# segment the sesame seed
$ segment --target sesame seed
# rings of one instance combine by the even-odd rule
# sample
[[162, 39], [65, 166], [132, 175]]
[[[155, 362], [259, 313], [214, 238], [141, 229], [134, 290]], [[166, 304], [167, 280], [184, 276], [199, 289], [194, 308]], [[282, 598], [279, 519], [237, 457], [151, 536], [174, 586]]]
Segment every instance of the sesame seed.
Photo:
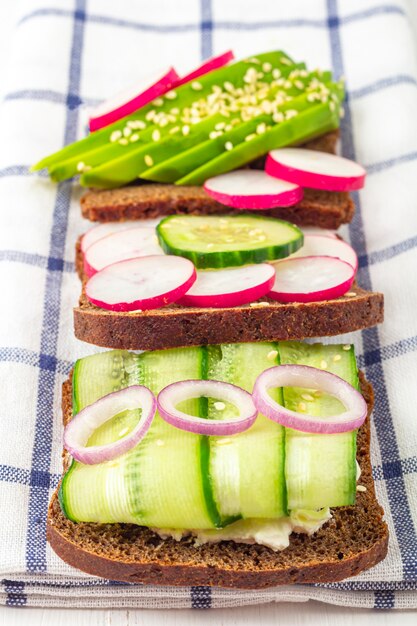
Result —
[[118, 143], [121, 145], [125, 145], [124, 146], [128, 145], [128, 139], [123, 137], [124, 138], [119, 139]]
[[272, 65], [268, 62], [266, 62], [262, 64], [262, 70], [266, 73], [270, 72], [272, 68]]
[[264, 301], [259, 301], [261, 302], [256, 302], [250, 303], [250, 307], [256, 308], [260, 308], [269, 306], [269, 303]]
[[287, 110], [285, 113], [285, 119], [288, 120], [298, 115], [298, 111], [294, 110]]
[[349, 344], [345, 344], [347, 345], [344, 345], [342, 349], [346, 351], [349, 351], [351, 349], [351, 345]]
[[137, 129], [142, 130], [146, 128], [146, 123], [141, 120], [130, 120], [127, 122], [127, 126], [132, 129]]
[[304, 89], [304, 83], [302, 81], [298, 80], [296, 80], [295, 82], [294, 80], [294, 85], [297, 89], [302, 90]]
[[227, 141], [225, 144], [225, 148], [228, 152], [229, 151], [233, 149], [233, 143], [231, 141]]
[[129, 127], [125, 127], [123, 130], [123, 136], [125, 137], [129, 137], [132, 133], [132, 129]]
[[268, 353], [267, 358], [269, 360], [275, 360], [278, 355], [278, 351], [276, 350], [272, 350]]
[[169, 130], [169, 134], [174, 134], [180, 130], [180, 127], [178, 126], [176, 126], [174, 127]]
[[157, 98], [151, 103], [155, 106], [162, 106], [163, 104], [163, 99], [161, 98]]
[[112, 132], [110, 136], [110, 140], [111, 142], [115, 142], [119, 140], [122, 136], [122, 132], [120, 130], [116, 130]]
[[194, 90], [198, 91], [203, 89], [203, 87], [201, 83], [197, 81], [193, 81], [191, 84], [191, 88]]
[[340, 361], [342, 357], [341, 356], [340, 354], [336, 354], [333, 358], [333, 361], [336, 362]]
[[266, 130], [266, 125], [265, 123], [261, 123], [260, 125], [259, 123], [256, 129], [256, 132], [259, 136], [259, 134], [263, 134]]
[[216, 445], [226, 445], [232, 443], [232, 439], [228, 438], [221, 438], [216, 441]]
[[320, 364], [320, 368], [322, 369], [326, 369], [328, 366], [328, 365], [327, 361], [323, 359]]
[[176, 99], [177, 95], [178, 94], [174, 91], [170, 91], [165, 94], [165, 97], [170, 100]]
[[152, 121], [156, 114], [156, 111], [154, 110], [150, 110], [146, 115], [146, 120], [151, 121]]
[[223, 411], [226, 407], [225, 403], [224, 402], [216, 401], [213, 406], [214, 406], [215, 409], [219, 411]]
[[285, 65], [292, 65], [292, 63], [288, 58], [284, 57], [283, 56], [280, 60], [281, 63]]
[[258, 136], [254, 133], [250, 134], [245, 137], [245, 141], [250, 141], [257, 137]]
[[334, 101], [330, 101], [329, 104], [329, 108], [333, 113], [336, 109], [336, 106]]
[[184, 136], [188, 135], [190, 131], [190, 127], [188, 125], [184, 125], [182, 128], [182, 133]]
[[279, 79], [281, 76], [281, 72], [278, 68], [274, 68], [272, 72], [272, 75], [274, 79]]
[[280, 123], [284, 121], [284, 116], [282, 113], [278, 112], [274, 114], [272, 118], [275, 123]]
[[156, 129], [152, 133], [152, 140], [156, 142], [157, 140], [158, 142], [161, 136], [160, 131]]
[[356, 490], [359, 492], [366, 492], [367, 490], [367, 488], [365, 486], [361, 485], [357, 485]]
[[314, 401], [314, 397], [311, 394], [305, 393], [301, 395], [302, 398], [307, 401]]
[[152, 157], [148, 154], [144, 156], [144, 160], [145, 164], [149, 167], [152, 167], [154, 163]]
[[157, 446], [161, 446], [165, 445], [165, 442], [163, 440], [159, 439], [157, 441], [156, 439], [156, 444]]
[[297, 406], [298, 411], [302, 412], [306, 411], [306, 404], [303, 402], [299, 402]]
[[209, 138], [211, 139], [215, 139], [220, 136], [222, 135], [222, 131], [211, 131], [209, 134]]
[[209, 243], [208, 242], [206, 247], [209, 249], [213, 248], [214, 247], [214, 243], [210, 243], [212, 242]]
[[85, 163], [81, 161], [77, 164], [77, 171], [80, 172], [84, 171], [85, 165]]
[[175, 108], [171, 108], [170, 113], [174, 115], [178, 115], [179, 113], [180, 112], [178, 107], [173, 107]]
[[223, 130], [225, 128], [226, 124], [225, 122], [220, 122], [215, 125], [215, 130]]
[[316, 99], [316, 95], [315, 93], [311, 93], [307, 95], [307, 101], [310, 102], [314, 102]]
[[348, 292], [344, 295], [347, 297], [356, 297], [357, 295], [357, 293], [352, 291], [353, 292]]
[[139, 140], [140, 138], [138, 133], [133, 133], [135, 134], [132, 134], [130, 138], [130, 142], [133, 143]]

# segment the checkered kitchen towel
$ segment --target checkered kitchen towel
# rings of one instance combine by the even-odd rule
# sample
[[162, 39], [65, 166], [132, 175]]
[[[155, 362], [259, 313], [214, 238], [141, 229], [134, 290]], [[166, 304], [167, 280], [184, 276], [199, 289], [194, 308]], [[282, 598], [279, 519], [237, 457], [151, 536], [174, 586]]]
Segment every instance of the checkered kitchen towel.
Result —
[[[286, 2], [239, 0], [152, 0], [21, 0], [11, 56], [8, 81], [0, 118], [0, 261], [1, 283], [0, 332], [0, 378], [2, 388], [0, 442], [0, 602], [13, 606], [110, 607], [224, 607], [284, 600], [303, 601], [312, 598], [340, 605], [385, 608], [417, 607], [417, 541], [415, 531], [417, 520], [417, 424], [416, 419], [417, 279], [417, 75], [412, 34], [404, 0], [293, 0]], [[87, 576], [61, 563], [45, 542], [45, 522], [48, 500], [59, 479], [61, 446], [60, 389], [74, 359], [95, 350], [73, 338], [71, 309], [78, 297], [79, 283], [74, 274], [73, 256], [76, 237], [85, 229], [79, 209], [80, 188], [70, 182], [55, 186], [45, 178], [29, 174], [28, 165], [82, 135], [84, 127], [83, 105], [109, 96], [154, 66], [174, 64], [182, 70], [203, 58], [232, 47], [238, 57], [275, 48], [284, 49], [297, 60], [308, 60], [310, 67], [333, 68], [336, 76], [346, 75], [348, 94], [342, 132], [343, 154], [364, 163], [369, 173], [366, 188], [355, 196], [357, 211], [352, 225], [342, 233], [351, 239], [360, 259], [360, 283], [367, 288], [386, 292], [386, 324], [354, 335], [361, 363], [376, 390], [372, 459], [378, 496], [385, 509], [391, 535], [388, 558], [376, 567], [342, 584], [279, 588], [253, 592], [199, 588], [162, 588], [116, 583]]]

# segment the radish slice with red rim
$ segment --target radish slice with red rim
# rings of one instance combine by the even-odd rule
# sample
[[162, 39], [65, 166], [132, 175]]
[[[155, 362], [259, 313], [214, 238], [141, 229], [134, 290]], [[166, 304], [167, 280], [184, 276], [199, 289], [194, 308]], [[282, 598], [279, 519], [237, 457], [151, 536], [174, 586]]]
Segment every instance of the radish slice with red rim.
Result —
[[182, 85], [198, 78], [214, 70], [219, 69], [234, 60], [234, 53], [230, 50], [219, 55], [212, 57], [208, 59], [201, 65], [197, 68], [181, 78], [176, 82], [175, 87], [178, 87]]
[[107, 235], [88, 247], [84, 254], [84, 267], [86, 274], [90, 277], [108, 265], [129, 259], [155, 255], [163, 255], [164, 253], [158, 242], [154, 228], [140, 226], [140, 227], [124, 229], [119, 232]]
[[97, 273], [87, 282], [85, 290], [88, 300], [92, 303], [101, 308], [114, 311], [128, 311], [156, 309], [174, 302], [183, 296], [196, 280], [196, 271], [191, 261], [181, 257], [160, 255], [162, 256], [149, 256], [131, 259], [110, 265]]
[[314, 257], [304, 257], [293, 259], [287, 259], [273, 263], [276, 273], [275, 284], [267, 296], [280, 302], [310, 302], [333, 299], [342, 296], [348, 292], [354, 281], [355, 273], [351, 265], [337, 258], [326, 256], [318, 256]]
[[240, 267], [215, 270], [198, 271], [196, 281], [188, 292], [181, 299], [178, 303], [185, 306], [208, 307], [232, 307], [250, 303], [266, 295], [273, 286], [275, 278], [275, 270], [270, 264], [261, 263], [259, 264]]
[[351, 191], [361, 189], [364, 185], [366, 173], [365, 169], [357, 163], [342, 157], [318, 151], [299, 148], [283, 148], [272, 151], [268, 154], [264, 170], [270, 175], [306, 187], [331, 191]]
[[292, 206], [301, 200], [303, 196], [303, 189], [297, 185], [276, 179], [262, 171], [246, 169], [248, 170], [237, 170], [208, 179], [204, 185], [204, 190], [213, 198], [224, 205], [239, 209], [260, 210], [283, 206]]
[[[146, 386], [136, 385], [106, 395], [83, 409], [75, 415], [66, 427], [64, 433], [64, 447], [68, 450], [75, 460], [85, 464], [95, 464], [109, 461], [123, 454], [135, 446], [144, 437], [150, 426], [156, 411], [156, 398]], [[123, 411], [141, 409], [141, 414], [137, 424], [133, 430], [121, 439], [105, 445], [93, 446], [86, 445], [93, 432], [110, 419]]]
[[[81, 250], [84, 254], [90, 246], [106, 236], [134, 228], [138, 228], [138, 223], [134, 221], [128, 221], [124, 222], [105, 222], [91, 228], [81, 237]], [[147, 228], [152, 227], [146, 223], [141, 227]]]
[[358, 267], [358, 258], [353, 248], [347, 242], [335, 237], [330, 237], [323, 235], [315, 234], [313, 235], [305, 235], [303, 245], [299, 250], [288, 257], [290, 259], [303, 257], [322, 256], [329, 256], [341, 259], [352, 266], [356, 274]]
[[[367, 411], [367, 405], [362, 395], [346, 381], [332, 373], [308, 366], [294, 365], [281, 365], [266, 370], [259, 375], [255, 382], [253, 392], [254, 403], [260, 413], [286, 427], [309, 433], [330, 434], [352, 431], [360, 427], [366, 419]], [[276, 402], [268, 393], [271, 388], [293, 387], [319, 390], [337, 398], [345, 406], [345, 411], [340, 414], [322, 418], [289, 410]]]
[[158, 97], [166, 93], [178, 81], [179, 77], [174, 68], [171, 67], [166, 69], [155, 72], [144, 78], [112, 98], [107, 100], [96, 107], [90, 116], [89, 127], [91, 132], [98, 130], [109, 125], [134, 112]]
[[[209, 380], [188, 380], [171, 384], [164, 388], [157, 397], [158, 410], [163, 419], [175, 427], [186, 431], [204, 435], [232, 435], [247, 430], [254, 422], [257, 416], [257, 412], [251, 394], [239, 387], [229, 383]], [[209, 419], [193, 416], [180, 411], [177, 407], [182, 401], [205, 397], [232, 404], [237, 407], [239, 413], [237, 417], [226, 419]]]

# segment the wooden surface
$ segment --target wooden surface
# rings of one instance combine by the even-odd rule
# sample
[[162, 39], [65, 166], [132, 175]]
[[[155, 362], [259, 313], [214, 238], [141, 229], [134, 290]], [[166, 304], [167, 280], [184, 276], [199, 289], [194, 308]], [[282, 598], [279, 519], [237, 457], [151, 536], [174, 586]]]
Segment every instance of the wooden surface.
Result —
[[[169, 611], [143, 610], [116, 611], [108, 610], [19, 609], [0, 607], [0, 626], [75, 626], [149, 626], [247, 626], [258, 625], [267, 626], [281, 624], [287, 626], [297, 626], [305, 623], [311, 626], [352, 626], [407, 626], [416, 623], [417, 618], [416, 611], [389, 611], [357, 610], [331, 606], [316, 602], [309, 602], [300, 604], [290, 603], [271, 604], [252, 607], [204, 611], [192, 610], [173, 610]], [[0, 96], [2, 96], [4, 80], [7, 75], [7, 65], [9, 44], [14, 22], [13, 2], [9, 0], [0, 3]], [[417, 25], [417, 0], [409, 0], [413, 6]]]

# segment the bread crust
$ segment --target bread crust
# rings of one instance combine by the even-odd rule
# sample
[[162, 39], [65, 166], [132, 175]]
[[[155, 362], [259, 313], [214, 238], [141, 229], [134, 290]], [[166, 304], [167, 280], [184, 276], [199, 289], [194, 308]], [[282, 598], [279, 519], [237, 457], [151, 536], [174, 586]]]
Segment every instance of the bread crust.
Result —
[[345, 296], [332, 300], [318, 302], [281, 304], [265, 297], [260, 300], [266, 305], [254, 304], [227, 308], [200, 308], [172, 305], [158, 309], [140, 312], [119, 313], [100, 309], [88, 301], [83, 290], [78, 307], [74, 308], [74, 331], [77, 338], [83, 341], [107, 348], [151, 350], [198, 345], [260, 341], [287, 340], [298, 340], [315, 337], [337, 335], [376, 325], [383, 321], [384, 309], [383, 294], [374, 292], [368, 292], [355, 285], [350, 293], [355, 295]]
[[[76, 524], [64, 518], [55, 492], [50, 504], [47, 527], [47, 538], [55, 552], [67, 563], [90, 574], [113, 580], [160, 585], [197, 585], [249, 589], [259, 589], [277, 585], [337, 582], [373, 566], [385, 557], [388, 544], [388, 530], [383, 518], [383, 511], [376, 500], [370, 462], [370, 415], [373, 404], [372, 388], [361, 373], [361, 389], [368, 405], [368, 418], [358, 433], [357, 456], [362, 472], [360, 483], [367, 488], [365, 492], [358, 492], [356, 506], [342, 507], [334, 510], [333, 518], [312, 537], [292, 534], [289, 548], [278, 553], [262, 546], [240, 544], [229, 541], [195, 547], [188, 538], [176, 543], [173, 539], [162, 539], [149, 529], [129, 524], [106, 525], [81, 523]], [[64, 383], [63, 403], [64, 423], [71, 419], [71, 381]]]
[[[109, 190], [90, 190], [81, 197], [81, 210], [83, 217], [92, 221], [102, 222], [150, 219], [173, 214], [185, 214], [204, 215], [229, 213], [231, 209], [212, 199], [200, 186], [178, 186], [170, 184], [160, 184], [151, 183], [130, 186]], [[311, 226], [332, 229], [337, 229], [341, 224], [350, 222], [354, 214], [354, 205], [349, 194], [306, 189], [302, 201], [291, 207], [284, 207], [257, 212], [261, 215], [280, 218], [302, 226]], [[305, 148], [335, 153], [339, 132], [333, 131], [304, 144]], [[261, 157], [250, 165], [254, 168], [263, 168], [265, 159]]]

